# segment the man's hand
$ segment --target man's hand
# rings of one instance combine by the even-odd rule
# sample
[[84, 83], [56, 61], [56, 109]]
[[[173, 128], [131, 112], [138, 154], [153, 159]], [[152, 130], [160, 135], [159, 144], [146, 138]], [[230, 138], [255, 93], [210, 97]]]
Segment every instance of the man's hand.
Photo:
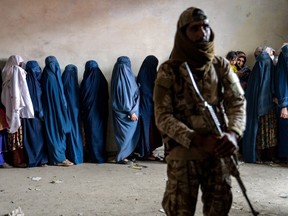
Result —
[[233, 132], [224, 132], [222, 136], [218, 137], [213, 135], [202, 135], [196, 134], [193, 140], [193, 143], [206, 152], [217, 157], [226, 157], [230, 156], [234, 154], [238, 151], [237, 138], [237, 134]]
[[237, 138], [237, 134], [234, 132], [224, 132], [222, 136], [219, 140], [218, 142], [218, 146], [215, 149], [215, 153], [216, 157], [226, 157], [230, 156], [234, 154], [238, 151], [239, 147], [238, 149]]

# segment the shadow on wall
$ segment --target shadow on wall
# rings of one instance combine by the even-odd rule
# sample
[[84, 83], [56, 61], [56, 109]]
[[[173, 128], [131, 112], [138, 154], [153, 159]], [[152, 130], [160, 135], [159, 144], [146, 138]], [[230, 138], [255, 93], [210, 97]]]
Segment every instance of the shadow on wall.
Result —
[[7, 59], [0, 59], [0, 68], [1, 72], [4, 67], [7, 61]]

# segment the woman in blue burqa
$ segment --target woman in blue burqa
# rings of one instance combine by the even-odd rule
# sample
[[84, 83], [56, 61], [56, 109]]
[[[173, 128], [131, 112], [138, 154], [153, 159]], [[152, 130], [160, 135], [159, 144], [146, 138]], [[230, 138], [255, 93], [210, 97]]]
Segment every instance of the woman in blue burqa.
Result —
[[139, 89], [134, 75], [131, 68], [131, 63], [129, 57], [125, 56], [122, 56], [117, 59], [112, 72], [111, 83], [112, 117], [115, 137], [115, 141], [118, 148], [118, 152], [116, 158], [116, 163], [122, 163], [126, 164], [130, 161], [126, 158], [133, 153], [137, 145], [139, 138], [140, 132], [140, 128], [138, 122], [139, 111], [140, 97]]
[[64, 92], [63, 85], [61, 77], [61, 70], [58, 62], [55, 56], [48, 56], [45, 60], [45, 65], [41, 79], [42, 93], [42, 102], [44, 114], [44, 118], [46, 134], [46, 138], [48, 150], [48, 160], [51, 165], [68, 166], [73, 165], [73, 163], [67, 159], [65, 154], [66, 150], [66, 134], [71, 131], [71, 122], [68, 116], [67, 104]]
[[249, 77], [247, 88], [245, 94], [247, 101], [247, 118], [246, 129], [243, 138], [243, 158], [245, 162], [252, 163], [261, 163], [264, 161], [270, 161], [275, 159], [275, 153], [277, 142], [277, 132], [276, 109], [276, 105], [274, 102], [275, 91], [274, 84], [274, 67], [273, 62], [269, 54], [271, 49], [272, 48], [267, 47], [260, 51], [258, 57], [255, 52], [256, 62]]
[[85, 70], [83, 75], [83, 79], [80, 86], [81, 103], [81, 107], [82, 119], [84, 128], [85, 136], [85, 144], [88, 151], [88, 161], [94, 163], [102, 163], [106, 162], [106, 141], [108, 118], [108, 112], [109, 114], [108, 105], [109, 96], [108, 89], [108, 83], [106, 79], [95, 60], [88, 60], [85, 65]]
[[75, 164], [79, 164], [83, 163], [84, 158], [83, 153], [83, 147], [82, 136], [81, 125], [80, 112], [79, 95], [78, 72], [77, 66], [70, 64], [66, 66], [62, 75], [62, 79], [64, 90], [65, 97], [67, 102], [68, 115], [71, 122], [71, 132], [67, 134], [66, 139], [67, 137], [66, 146], [66, 157]]
[[276, 66], [276, 80], [275, 78], [276, 86], [276, 96], [278, 100], [279, 111], [278, 118], [278, 144], [279, 142], [278, 151], [278, 157], [285, 162], [288, 163], [288, 44], [284, 44], [281, 49], [281, 52], [278, 58], [278, 62]]
[[23, 118], [23, 139], [24, 149], [27, 155], [28, 160], [27, 167], [33, 167], [43, 165], [48, 163], [47, 150], [46, 143], [44, 137], [45, 137], [44, 130], [43, 113], [41, 97], [42, 93], [40, 80], [42, 71], [37, 61], [33, 60], [27, 62], [26, 67], [26, 73], [27, 71], [26, 79], [33, 106], [34, 110], [34, 118]]
[[160, 158], [155, 154], [153, 152], [154, 150], [162, 145], [162, 141], [160, 133], [155, 125], [154, 110], [153, 94], [154, 84], [157, 74], [158, 59], [152, 55], [148, 55], [144, 60], [141, 66], [137, 77], [137, 81], [140, 87], [140, 106], [139, 110], [140, 114], [139, 119], [140, 129], [140, 136], [137, 148], [137, 151], [143, 159], [152, 160], [157, 160]]

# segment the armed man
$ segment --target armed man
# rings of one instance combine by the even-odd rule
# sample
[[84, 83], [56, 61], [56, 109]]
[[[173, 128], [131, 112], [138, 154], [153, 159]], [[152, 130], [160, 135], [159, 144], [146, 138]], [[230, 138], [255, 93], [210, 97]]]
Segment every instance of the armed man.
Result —
[[[242, 136], [245, 128], [246, 114], [246, 101], [238, 78], [231, 68], [228, 61], [214, 54], [214, 34], [211, 28], [206, 14], [200, 9], [192, 7], [187, 9], [181, 14], [177, 24], [174, 46], [169, 60], [163, 63], [159, 68], [154, 90], [155, 116], [157, 126], [161, 132], [165, 146], [169, 153], [166, 158], [168, 179], [162, 203], [165, 213], [169, 216], [189, 216], [195, 214], [196, 205], [199, 187], [202, 192], [203, 212], [204, 216], [227, 216], [232, 204], [232, 199], [230, 171], [223, 158], [231, 158], [238, 150], [237, 140]], [[207, 114], [205, 104], [202, 100], [203, 98], [213, 109], [218, 119], [222, 134], [217, 133], [215, 125]], [[190, 70], [201, 95], [197, 94], [188, 71]]]

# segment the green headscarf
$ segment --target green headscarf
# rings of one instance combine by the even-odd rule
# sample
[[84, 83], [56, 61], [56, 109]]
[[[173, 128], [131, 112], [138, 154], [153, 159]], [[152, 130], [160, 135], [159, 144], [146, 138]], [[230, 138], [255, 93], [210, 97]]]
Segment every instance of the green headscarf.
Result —
[[183, 62], [187, 62], [191, 68], [193, 72], [200, 72], [204, 73], [210, 69], [212, 61], [214, 57], [214, 34], [211, 28], [211, 34], [209, 42], [194, 42], [188, 39], [185, 32], [185, 29], [190, 22], [197, 21], [207, 19], [207, 17], [201, 9], [190, 7], [183, 12], [180, 16], [177, 26], [177, 33], [176, 31], [174, 46], [169, 60], [174, 60]]

